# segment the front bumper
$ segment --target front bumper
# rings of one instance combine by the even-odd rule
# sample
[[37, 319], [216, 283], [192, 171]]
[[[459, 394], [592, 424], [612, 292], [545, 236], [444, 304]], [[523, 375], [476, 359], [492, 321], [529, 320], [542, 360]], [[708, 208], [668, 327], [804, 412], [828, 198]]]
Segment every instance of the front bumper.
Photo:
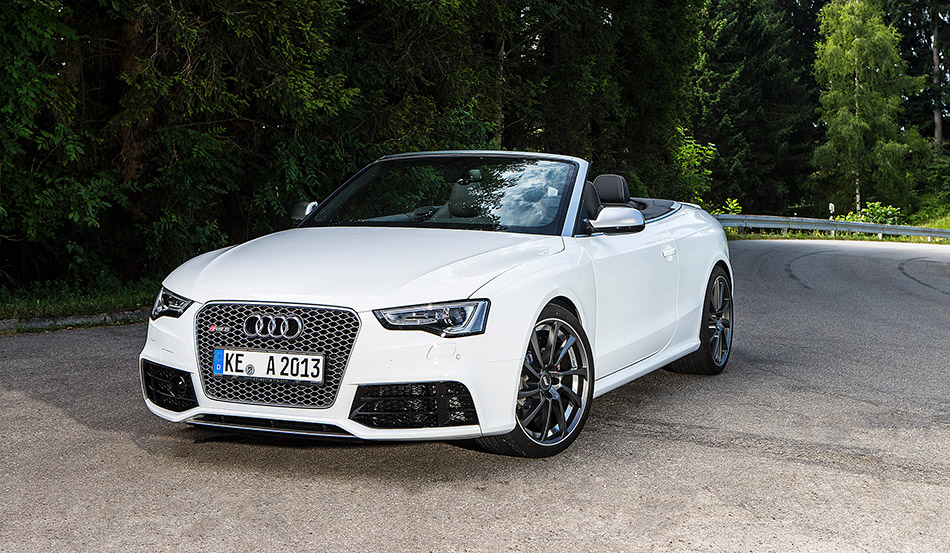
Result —
[[[179, 412], [165, 409], [149, 400], [143, 386], [143, 396], [149, 409], [155, 414], [170, 421], [199, 424], [213, 422], [215, 426], [238, 429], [246, 428], [250, 418], [257, 429], [331, 437], [336, 428], [353, 437], [372, 440], [431, 440], [469, 438], [507, 433], [515, 427], [514, 413], [521, 362], [521, 351], [501, 352], [491, 346], [499, 342], [495, 334], [502, 331], [501, 325], [490, 325], [484, 334], [460, 338], [446, 339], [421, 331], [396, 331], [384, 329], [370, 311], [357, 313], [362, 323], [335, 399], [327, 408], [272, 406], [214, 400], [205, 394], [199, 371], [195, 340], [195, 316], [202, 305], [194, 304], [178, 319], [164, 317], [149, 323], [146, 344], [140, 356], [140, 366], [147, 361], [190, 374], [198, 406]], [[373, 428], [352, 420], [351, 415], [359, 386], [435, 382], [457, 382], [469, 389], [479, 424], [456, 426], [412, 428]], [[321, 425], [332, 428], [323, 433]], [[292, 431], [295, 426], [301, 428], [299, 432]]]

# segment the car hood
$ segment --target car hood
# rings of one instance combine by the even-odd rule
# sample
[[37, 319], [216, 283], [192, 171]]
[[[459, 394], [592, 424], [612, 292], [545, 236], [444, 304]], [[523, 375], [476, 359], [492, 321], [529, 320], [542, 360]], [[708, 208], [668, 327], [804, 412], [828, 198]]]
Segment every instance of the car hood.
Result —
[[562, 251], [565, 245], [560, 237], [481, 231], [432, 229], [327, 227], [294, 229], [265, 236], [237, 246], [207, 253], [191, 260], [174, 271], [165, 281], [165, 288], [195, 301], [258, 301], [315, 304], [348, 307], [358, 311], [467, 298], [485, 283], [517, 265]]

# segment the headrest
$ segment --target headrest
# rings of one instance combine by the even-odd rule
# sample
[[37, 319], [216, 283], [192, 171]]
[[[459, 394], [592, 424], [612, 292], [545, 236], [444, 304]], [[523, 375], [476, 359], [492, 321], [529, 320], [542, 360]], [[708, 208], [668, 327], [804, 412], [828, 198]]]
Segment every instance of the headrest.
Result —
[[479, 198], [480, 187], [477, 183], [469, 184], [455, 183], [452, 187], [448, 204], [451, 215], [455, 217], [476, 217], [479, 213], [479, 207], [480, 203]]
[[586, 181], [582, 194], [582, 198], [587, 214], [587, 219], [594, 220], [598, 216], [603, 207], [597, 190], [593, 183]]
[[627, 204], [630, 200], [629, 188], [623, 176], [608, 174], [597, 176], [593, 183], [598, 193], [601, 200], [604, 204]]

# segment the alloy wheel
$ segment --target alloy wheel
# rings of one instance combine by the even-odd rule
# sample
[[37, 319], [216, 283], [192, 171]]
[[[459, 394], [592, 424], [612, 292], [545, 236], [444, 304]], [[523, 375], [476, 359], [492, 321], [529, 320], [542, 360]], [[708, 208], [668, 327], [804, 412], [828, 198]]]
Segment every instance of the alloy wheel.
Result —
[[524, 358], [516, 410], [517, 420], [527, 436], [535, 443], [546, 446], [556, 445], [571, 436], [583, 418], [587, 408], [590, 356], [577, 331], [568, 322], [555, 318], [540, 320], [533, 330], [528, 348]]
[[720, 274], [713, 283], [707, 307], [707, 324], [710, 349], [713, 363], [717, 366], [724, 365], [729, 355], [732, 338], [732, 301], [731, 290], [727, 279]]

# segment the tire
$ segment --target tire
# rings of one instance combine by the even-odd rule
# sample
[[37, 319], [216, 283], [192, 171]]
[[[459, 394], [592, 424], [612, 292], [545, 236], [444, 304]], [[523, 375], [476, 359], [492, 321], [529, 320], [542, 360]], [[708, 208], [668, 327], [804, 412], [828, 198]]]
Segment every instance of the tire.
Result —
[[483, 448], [491, 452], [505, 455], [536, 458], [556, 455], [571, 445], [581, 431], [588, 417], [593, 397], [594, 370], [589, 340], [576, 317], [566, 309], [558, 305], [550, 304], [544, 308], [533, 330], [522, 365], [518, 396], [515, 408], [516, 427], [508, 434], [481, 438], [476, 441]]
[[723, 371], [728, 361], [731, 350], [733, 331], [733, 308], [732, 287], [729, 276], [722, 267], [716, 266], [708, 280], [703, 307], [703, 313], [699, 331], [700, 345], [698, 350], [674, 362], [665, 368], [670, 371], [677, 373], [703, 375], [716, 375]]

